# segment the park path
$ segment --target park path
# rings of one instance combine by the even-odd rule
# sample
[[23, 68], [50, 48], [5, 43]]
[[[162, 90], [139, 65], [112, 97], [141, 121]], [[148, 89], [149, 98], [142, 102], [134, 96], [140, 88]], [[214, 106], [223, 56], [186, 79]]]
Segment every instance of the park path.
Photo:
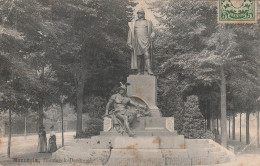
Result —
[[235, 166], [260, 166], [260, 148], [258, 148], [255, 142], [252, 142], [252, 144], [246, 145], [246, 143], [238, 141], [239, 140], [228, 140], [228, 145], [233, 147], [234, 152], [236, 156], [236, 161], [233, 163], [228, 165]]
[[241, 155], [248, 154], [246, 155], [252, 154], [256, 154], [260, 155], [260, 148], [258, 148], [256, 144], [254, 142], [251, 144], [247, 145], [243, 142], [241, 142], [237, 140], [228, 140], [228, 144], [233, 146], [234, 148], [234, 153], [237, 155]]
[[[12, 137], [11, 148], [11, 159], [8, 159], [7, 154], [8, 137], [1, 138], [0, 141], [0, 164], [3, 164], [12, 161], [16, 158], [21, 159], [38, 159], [51, 158], [51, 153], [39, 153], [37, 152], [38, 140], [38, 135], [31, 135], [26, 137], [22, 136], [16, 136]], [[70, 143], [74, 138], [75, 132], [65, 132], [64, 135], [64, 140], [65, 145]], [[60, 148], [62, 143], [61, 142], [61, 133], [56, 133], [57, 139], [57, 147]], [[49, 137], [49, 134], [47, 134], [47, 141]]]

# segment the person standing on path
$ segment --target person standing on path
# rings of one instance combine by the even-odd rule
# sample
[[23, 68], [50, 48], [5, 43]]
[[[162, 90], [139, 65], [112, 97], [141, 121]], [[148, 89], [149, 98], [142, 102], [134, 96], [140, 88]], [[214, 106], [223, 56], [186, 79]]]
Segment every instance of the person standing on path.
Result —
[[54, 126], [53, 125], [50, 127], [51, 131], [49, 141], [49, 145], [48, 152], [52, 153], [53, 152], [57, 151], [56, 138], [56, 134], [54, 130]]
[[38, 153], [46, 153], [47, 151], [47, 142], [46, 133], [44, 129], [46, 128], [42, 125], [39, 127], [39, 132], [38, 147]]

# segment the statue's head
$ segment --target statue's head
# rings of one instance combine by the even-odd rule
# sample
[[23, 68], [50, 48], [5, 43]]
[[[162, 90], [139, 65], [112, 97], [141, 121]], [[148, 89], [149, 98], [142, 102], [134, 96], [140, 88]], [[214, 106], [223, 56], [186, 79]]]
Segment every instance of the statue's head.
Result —
[[121, 85], [118, 89], [118, 93], [122, 95], [127, 93], [126, 92], [127, 87], [125, 86], [129, 85], [129, 83], [123, 84], [121, 81], [120, 83]]
[[120, 87], [118, 90], [118, 93], [122, 95], [126, 93], [126, 89]]
[[137, 12], [138, 18], [141, 19], [139, 18], [144, 18], [145, 17], [145, 13], [143, 9], [139, 9]]

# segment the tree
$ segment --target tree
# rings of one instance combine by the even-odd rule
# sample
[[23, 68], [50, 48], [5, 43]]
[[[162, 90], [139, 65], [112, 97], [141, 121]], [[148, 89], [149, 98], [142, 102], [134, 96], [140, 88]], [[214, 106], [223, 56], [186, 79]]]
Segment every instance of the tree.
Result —
[[[6, 104], [4, 109], [9, 109], [9, 125], [10, 129], [9, 134], [8, 155], [10, 158], [11, 130], [11, 111], [16, 113], [20, 111], [25, 113], [30, 107], [34, 107], [37, 102], [40, 109], [39, 110], [39, 124], [43, 124], [43, 107], [47, 103], [44, 98], [50, 99], [54, 88], [50, 83], [46, 81], [46, 76], [53, 80], [52, 76], [47, 68], [50, 68], [45, 60], [47, 58], [43, 58], [48, 47], [47, 43], [52, 44], [48, 41], [52, 40], [40, 32], [47, 31], [48, 28], [44, 27], [41, 21], [43, 20], [41, 16], [42, 12], [45, 12], [39, 2], [32, 0], [26, 1], [8, 1], [2, 4], [0, 12], [5, 18], [1, 23], [1, 57], [3, 64], [1, 62], [1, 76], [4, 76], [2, 81], [5, 81], [2, 85], [1, 90], [6, 97]], [[7, 9], [11, 6], [11, 10]], [[43, 45], [44, 49], [41, 49]]]
[[[162, 16], [158, 19], [162, 26], [158, 28], [158, 36], [155, 44], [157, 59], [157, 71], [160, 77], [158, 85], [159, 87], [159, 106], [162, 110], [163, 115], [169, 116], [170, 115], [178, 116], [179, 114], [177, 110], [182, 110], [183, 100], [188, 96], [194, 94], [198, 95], [201, 103], [210, 103], [212, 109], [215, 103], [213, 102], [217, 101], [215, 83], [205, 74], [202, 72], [210, 72], [213, 70], [209, 68], [201, 68], [197, 54], [203, 50], [206, 46], [204, 43], [204, 39], [208, 38], [212, 33], [216, 31], [215, 26], [217, 25], [214, 21], [216, 14], [215, 6], [210, 3], [199, 1], [171, 1], [171, 0], [164, 3], [158, 2], [157, 6], [159, 10], [155, 10]], [[202, 112], [205, 117], [210, 118], [210, 111], [213, 116], [218, 114], [211, 111], [207, 107], [200, 106]], [[179, 117], [178, 121], [183, 117]], [[211, 122], [209, 118], [207, 122]], [[175, 123], [182, 125], [182, 123]]]
[[[210, 64], [218, 67], [216, 71], [219, 71], [220, 73], [219, 77], [220, 81], [221, 106], [221, 143], [225, 148], [227, 144], [227, 134], [226, 127], [227, 129], [226, 121], [227, 95], [226, 89], [228, 84], [227, 82], [227, 78], [233, 78], [229, 80], [230, 84], [234, 78], [250, 78], [247, 76], [252, 75], [250, 70], [254, 69], [244, 61], [249, 57], [246, 55], [242, 53], [244, 52], [237, 51], [239, 47], [239, 41], [237, 35], [232, 27], [220, 25], [215, 33], [214, 32], [207, 42], [209, 47], [205, 51], [207, 52], [202, 52], [202, 57], [201, 61], [203, 62], [201, 68], [204, 65]], [[254, 83], [254, 79], [251, 78], [249, 82]], [[240, 74], [236, 74], [239, 70]], [[216, 78], [216, 74], [214, 77]], [[253, 62], [250, 63], [253, 64]], [[240, 67], [243, 66], [243, 68]], [[213, 76], [208, 76], [211, 77]]]
[[[199, 65], [196, 61], [197, 57], [197, 52], [201, 51], [205, 46], [203, 39], [210, 36], [215, 30], [214, 26], [217, 24], [212, 21], [215, 17], [215, 8], [213, 5], [200, 1], [177, 1], [169, 0], [164, 3], [160, 2], [156, 5], [155, 12], [162, 16], [158, 19], [162, 25], [158, 28], [157, 39], [155, 43], [156, 62], [157, 70], [160, 79], [158, 79], [159, 93], [159, 103], [164, 103], [159, 106], [168, 108], [162, 109], [164, 115], [169, 114], [173, 114], [172, 111], [177, 109], [178, 102], [180, 102], [189, 95], [194, 94], [193, 88], [198, 85], [201, 89], [202, 88], [201, 84], [206, 85], [210, 82], [205, 75], [198, 75]], [[167, 103], [163, 102], [169, 100], [176, 101], [174, 105], [170, 101]], [[204, 79], [203, 83], [198, 81]], [[175, 97], [170, 97], [173, 93]]]
[[199, 101], [197, 96], [193, 95], [188, 97], [187, 96], [187, 100], [184, 104], [184, 110], [185, 110], [183, 114], [183, 133], [186, 138], [195, 139], [201, 138], [204, 132], [204, 119], [200, 111], [199, 106]]
[[[82, 131], [82, 110], [84, 98], [86, 92], [92, 93], [94, 92], [89, 90], [94, 87], [105, 87], [105, 89], [96, 89], [96, 91], [107, 92], [113, 86], [113, 82], [118, 81], [122, 75], [126, 73], [127, 69], [126, 64], [126, 56], [121, 56], [127, 54], [127, 50], [125, 42], [125, 38], [127, 35], [127, 19], [128, 13], [125, 11], [132, 11], [126, 7], [130, 4], [127, 0], [123, 1], [116, 0], [102, 1], [79, 1], [75, 2], [71, 1], [62, 2], [58, 2], [52, 6], [53, 12], [56, 19], [63, 20], [70, 28], [64, 32], [66, 35], [61, 36], [61, 51], [57, 58], [61, 62], [63, 71], [65, 71], [74, 79], [67, 81], [76, 88], [74, 90], [76, 99], [75, 103], [77, 111], [77, 127], [76, 136]], [[57, 11], [64, 12], [64, 15], [60, 15]], [[112, 10], [116, 7], [119, 10]], [[66, 14], [67, 9], [70, 14]], [[78, 8], [83, 9], [85, 10], [78, 10]], [[114, 72], [113, 76], [109, 75]], [[70, 43], [66, 42], [68, 41], [73, 41]]]
[[101, 118], [104, 114], [104, 112], [106, 104], [106, 100], [99, 96], [97, 96], [91, 95], [93, 96], [89, 96], [85, 98], [85, 103], [83, 107], [83, 111], [88, 113], [91, 118]]
[[26, 101], [27, 95], [28, 94], [23, 94], [24, 90], [28, 89], [30, 87], [25, 85], [25, 82], [29, 80], [28, 75], [29, 71], [28, 73], [22, 72], [23, 73], [19, 72], [23, 69], [25, 72], [26, 66], [25, 68], [24, 64], [19, 58], [15, 59], [11, 57], [11, 58], [2, 54], [0, 57], [1, 57], [4, 63], [1, 63], [1, 73], [0, 73], [3, 79], [1, 79], [1, 84], [4, 86], [1, 86], [1, 111], [4, 110], [8, 110], [9, 114], [8, 119], [9, 132], [8, 139], [8, 148], [7, 152], [9, 159], [11, 155], [11, 139], [12, 127], [11, 129], [12, 121], [12, 112], [17, 113], [23, 112], [25, 108], [22, 106], [26, 106], [27, 100]]

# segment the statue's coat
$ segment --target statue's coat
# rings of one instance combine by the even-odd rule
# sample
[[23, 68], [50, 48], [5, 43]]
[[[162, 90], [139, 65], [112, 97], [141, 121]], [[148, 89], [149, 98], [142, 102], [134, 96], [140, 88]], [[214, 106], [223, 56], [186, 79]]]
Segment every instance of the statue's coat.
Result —
[[[135, 48], [135, 40], [134, 42], [135, 36], [135, 32], [134, 30], [135, 26], [135, 22], [137, 21], [131, 21], [133, 22], [128, 22], [129, 27], [128, 38], [127, 43], [128, 45], [134, 47], [132, 48]], [[139, 68], [137, 66], [137, 56], [134, 50], [136, 49], [133, 49], [132, 53], [131, 54], [131, 69], [135, 69]], [[152, 33], [153, 27], [153, 25], [151, 21], [149, 20], [147, 20], [148, 30], [148, 36], [150, 37], [153, 32]]]

